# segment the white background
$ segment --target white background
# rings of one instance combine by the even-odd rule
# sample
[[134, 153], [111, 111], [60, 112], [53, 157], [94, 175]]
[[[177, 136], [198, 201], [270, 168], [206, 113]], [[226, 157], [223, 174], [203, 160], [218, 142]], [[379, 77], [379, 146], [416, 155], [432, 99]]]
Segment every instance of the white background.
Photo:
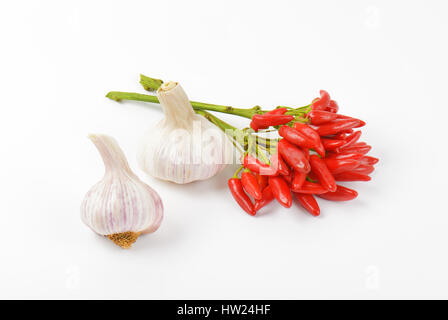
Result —
[[[371, 1], [3, 1], [0, 7], [1, 168], [0, 298], [136, 298], [140, 299], [191, 298], [448, 298], [447, 215], [446, 203], [447, 185], [447, 61], [448, 3], [444, 1]], [[349, 204], [320, 201], [322, 214], [316, 219], [296, 205], [288, 210], [273, 204], [256, 219], [240, 211], [225, 186], [235, 167], [230, 167], [211, 180], [180, 186], [152, 179], [145, 180], [160, 193], [165, 205], [165, 218], [158, 232], [140, 238], [131, 250], [122, 250], [110, 241], [92, 233], [79, 219], [79, 206], [87, 190], [103, 176], [103, 163], [86, 134], [94, 132], [111, 134], [119, 141], [136, 173], [142, 175], [135, 162], [136, 145], [143, 132], [163, 117], [159, 106], [132, 102], [118, 104], [103, 97], [110, 90], [144, 92], [138, 83], [138, 73], [180, 82], [192, 100], [248, 107], [258, 104], [268, 108], [278, 105], [302, 106], [318, 95], [319, 89], [326, 89], [339, 103], [342, 112], [368, 121], [362, 138], [374, 147], [371, 154], [382, 159], [369, 183], [352, 183], [361, 195]], [[247, 126], [246, 120], [222, 116], [235, 125]]]

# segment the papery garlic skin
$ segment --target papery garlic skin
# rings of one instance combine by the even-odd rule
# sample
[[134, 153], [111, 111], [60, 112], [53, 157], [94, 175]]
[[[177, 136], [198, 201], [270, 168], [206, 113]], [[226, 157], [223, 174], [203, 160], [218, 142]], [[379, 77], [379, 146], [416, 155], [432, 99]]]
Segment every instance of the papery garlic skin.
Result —
[[166, 116], [156, 126], [146, 132], [141, 142], [137, 157], [140, 168], [146, 173], [157, 178], [181, 184], [189, 183], [198, 180], [204, 180], [212, 177], [225, 168], [226, 164], [231, 163], [233, 146], [223, 132], [203, 117], [195, 113], [183, 88], [177, 82], [166, 82], [157, 91], [157, 96]]
[[163, 219], [163, 205], [160, 197], [153, 189], [143, 182], [132, 172], [122, 151], [114, 138], [106, 135], [92, 134], [88, 136], [95, 145], [102, 156], [106, 169], [104, 177], [88, 191], [81, 206], [81, 220], [96, 233], [102, 235], [107, 236], [117, 244], [125, 248], [130, 247], [140, 234], [145, 234], [157, 231]]

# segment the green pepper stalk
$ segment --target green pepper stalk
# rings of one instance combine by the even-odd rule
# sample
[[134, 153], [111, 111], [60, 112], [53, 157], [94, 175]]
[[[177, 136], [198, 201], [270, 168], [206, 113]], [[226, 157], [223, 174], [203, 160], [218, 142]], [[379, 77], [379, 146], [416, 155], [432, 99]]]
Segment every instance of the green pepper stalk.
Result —
[[[199, 102], [194, 101], [190, 101], [191, 104], [194, 110], [202, 110], [213, 111], [235, 115], [251, 119], [254, 114], [264, 113], [259, 106], [254, 107], [249, 109], [244, 109], [227, 106], [210, 104]], [[127, 92], [111, 91], [105, 96], [111, 99], [116, 101], [129, 100], [140, 101], [154, 103], [159, 103], [158, 99], [156, 96], [137, 93]]]
[[235, 174], [231, 177], [234, 179], [239, 179], [239, 176], [238, 176], [240, 172], [244, 169], [244, 166], [242, 165], [233, 173]]
[[[190, 102], [194, 110], [204, 110], [230, 114], [239, 116], [251, 119], [254, 114], [264, 114], [270, 110], [262, 110], [260, 106], [255, 106], [251, 108], [237, 108], [230, 106], [219, 105], [193, 101]], [[129, 92], [111, 91], [105, 96], [115, 101], [130, 100], [155, 103], [159, 103], [157, 96]], [[156, 91], [163, 83], [163, 80], [148, 77], [140, 74], [140, 82], [145, 90], [152, 92]], [[304, 116], [310, 111], [310, 105], [294, 109], [287, 107], [289, 110], [285, 114], [296, 116], [296, 120], [301, 122], [306, 121]]]

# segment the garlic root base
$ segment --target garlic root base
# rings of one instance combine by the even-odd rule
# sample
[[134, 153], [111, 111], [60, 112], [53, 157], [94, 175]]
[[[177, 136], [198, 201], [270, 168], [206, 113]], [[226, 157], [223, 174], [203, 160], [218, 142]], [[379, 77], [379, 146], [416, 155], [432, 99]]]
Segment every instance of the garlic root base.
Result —
[[134, 242], [136, 242], [137, 238], [140, 236], [141, 232], [122, 232], [124, 233], [120, 233], [109, 235], [106, 236], [117, 245], [121, 247], [122, 248], [127, 249], [131, 247]]

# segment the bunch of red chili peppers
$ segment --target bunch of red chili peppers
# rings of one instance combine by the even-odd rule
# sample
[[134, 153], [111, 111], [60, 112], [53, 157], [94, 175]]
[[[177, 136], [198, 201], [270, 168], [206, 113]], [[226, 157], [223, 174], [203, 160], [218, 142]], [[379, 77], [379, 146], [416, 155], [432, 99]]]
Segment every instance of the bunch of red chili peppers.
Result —
[[[366, 123], [355, 118], [338, 114], [338, 104], [322, 89], [319, 98], [314, 99], [310, 105], [298, 108], [280, 107], [270, 111], [264, 111], [258, 106], [248, 109], [190, 101], [195, 112], [208, 120], [224, 131], [237, 148], [242, 152], [242, 165], [228, 182], [232, 195], [243, 210], [252, 215], [275, 199], [283, 206], [288, 208], [292, 206], [293, 196], [297, 198], [298, 202], [315, 217], [321, 213], [315, 196], [326, 200], [337, 201], [353, 200], [358, 196], [356, 191], [338, 184], [336, 182], [357, 181], [369, 181], [378, 159], [367, 155], [372, 148], [364, 142], [359, 142], [361, 131], [356, 129], [363, 127]], [[250, 128], [239, 130], [208, 112], [209, 111], [221, 112], [251, 118]], [[106, 96], [116, 101], [131, 100], [159, 103], [156, 96], [129, 92], [111, 91]], [[163, 84], [162, 80], [141, 75], [140, 82], [146, 90], [154, 92]], [[273, 132], [279, 135], [273, 139], [264, 135]]]
[[288, 114], [288, 108], [280, 107], [268, 112], [253, 115], [250, 127], [256, 132], [274, 127], [278, 132], [280, 137], [268, 145], [252, 141], [252, 145], [261, 146], [270, 156], [269, 160], [257, 153], [258, 148], [252, 148], [250, 142], [248, 149], [242, 157], [242, 165], [228, 183], [231, 193], [241, 208], [249, 214], [254, 216], [262, 208], [274, 200], [278, 201], [281, 205], [287, 208], [292, 207], [293, 195], [303, 207], [314, 216], [320, 215], [320, 209], [315, 196], [329, 201], [346, 201], [355, 199], [359, 193], [336, 183], [344, 181], [367, 181], [371, 180], [370, 174], [374, 171], [374, 165], [380, 160], [367, 155], [372, 147], [364, 142], [359, 142], [361, 131], [356, 129], [364, 126], [365, 122], [355, 118], [338, 114], [338, 105], [325, 90], [320, 90], [320, 98], [315, 98], [307, 111], [300, 117]]

